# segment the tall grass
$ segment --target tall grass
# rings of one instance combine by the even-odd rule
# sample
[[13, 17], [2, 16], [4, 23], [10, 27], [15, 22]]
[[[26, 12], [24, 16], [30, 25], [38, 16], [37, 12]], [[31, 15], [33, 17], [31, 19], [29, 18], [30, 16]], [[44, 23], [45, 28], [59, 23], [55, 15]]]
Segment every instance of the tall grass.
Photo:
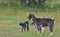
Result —
[[[20, 2], [20, 0], [11, 0], [14, 2], [10, 3], [9, 0], [5, 0], [4, 2], [3, 0], [1, 4], [0, 2], [0, 9], [5, 8], [12, 8], [16, 10], [21, 10], [19, 11], [23, 10], [27, 11], [25, 10], [32, 11], [36, 11], [34, 12], [38, 11], [42, 11], [46, 12], [44, 11], [52, 12], [53, 11], [54, 12], [58, 10], [59, 12], [60, 10], [60, 0], [46, 0], [45, 3], [44, 3], [40, 6], [39, 7], [35, 6], [36, 7], [31, 8], [27, 6], [22, 5]], [[2, 0], [0, 0], [0, 1], [1, 1]]]

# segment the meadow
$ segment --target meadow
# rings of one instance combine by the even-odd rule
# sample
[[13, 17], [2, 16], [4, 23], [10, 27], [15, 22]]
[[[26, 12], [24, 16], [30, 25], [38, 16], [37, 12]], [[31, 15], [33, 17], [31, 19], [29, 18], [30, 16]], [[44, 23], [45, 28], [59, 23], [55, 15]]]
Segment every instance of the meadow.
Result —
[[[23, 22], [27, 20], [28, 20], [27, 17], [29, 14], [29, 12], [23, 11], [19, 11], [16, 13], [11, 13], [15, 11], [13, 10], [8, 10], [10, 9], [6, 10], [5, 10], [3, 14], [3, 10], [0, 14], [0, 37], [50, 37], [49, 34], [49, 30], [46, 26], [44, 33], [40, 33], [39, 36], [36, 31], [34, 26], [31, 25], [31, 20], [29, 23], [30, 27], [29, 25], [30, 29], [30, 31], [26, 32], [28, 31], [22, 32], [21, 31], [21, 27], [20, 29], [19, 22], [23, 21], [21, 22]], [[52, 37], [60, 37], [60, 13], [58, 12], [54, 12], [50, 13], [46, 12], [39, 12], [38, 10], [37, 14], [35, 11], [35, 16], [38, 17], [49, 18], [53, 18], [51, 17], [55, 18], [54, 31], [54, 33]], [[7, 13], [6, 14], [6, 12], [7, 12]]]
[[[19, 3], [16, 3], [16, 0], [13, 6], [13, 4], [11, 5], [8, 4], [10, 3], [5, 3], [1, 4], [0, 2], [0, 37], [60, 37], [60, 0], [53, 0], [49, 1], [51, 0], [46, 0], [46, 4], [43, 5], [39, 7], [39, 8], [35, 6], [35, 7], [31, 9], [32, 8], [25, 6], [27, 7], [25, 7]], [[37, 34], [35, 27], [33, 26], [32, 26], [31, 22], [33, 22], [27, 19], [27, 16], [28, 16], [30, 12], [36, 12], [34, 14], [36, 15], [34, 16], [41, 18], [39, 17], [46, 18], [55, 18], [54, 31], [53, 36], [48, 35], [51, 34], [48, 32], [50, 32], [48, 28], [46, 26], [45, 29], [44, 33]], [[29, 25], [30, 31], [26, 32], [28, 31], [22, 32], [21, 33], [21, 29], [19, 25], [19, 22], [23, 22], [26, 21], [27, 20], [29, 21]], [[18, 1], [17, 0], [17, 2], [18, 2]]]

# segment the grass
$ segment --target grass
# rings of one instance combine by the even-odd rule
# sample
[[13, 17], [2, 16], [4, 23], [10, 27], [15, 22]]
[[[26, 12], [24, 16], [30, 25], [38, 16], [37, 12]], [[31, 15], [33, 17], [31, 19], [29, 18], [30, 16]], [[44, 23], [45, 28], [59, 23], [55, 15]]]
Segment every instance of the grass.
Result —
[[[55, 11], [58, 9], [60, 11], [60, 0], [47, 0], [45, 1], [46, 2], [41, 5], [41, 6], [38, 7], [36, 6], [32, 9], [33, 11], [37, 11], [37, 10], [44, 11], [44, 10], [48, 10], [48, 11], [51, 10], [51, 11], [54, 11], [55, 10]], [[31, 8], [29, 6], [25, 6], [21, 4], [19, 0], [12, 0], [13, 2], [10, 4], [10, 2], [8, 2], [8, 0], [3, 0], [2, 3], [0, 2], [0, 8], [2, 9], [2, 8], [14, 8], [15, 9], [15, 8], [20, 10], [25, 10], [25, 9], [31, 11]], [[1, 1], [1, 0], [0, 0]]]
[[[22, 32], [21, 33], [21, 29], [19, 25], [19, 22], [23, 22], [27, 20], [28, 20], [27, 17], [30, 12], [35, 12], [35, 16], [38, 17], [48, 18], [52, 18], [52, 17], [56, 19], [55, 22], [54, 29], [54, 33], [52, 37], [60, 37], [60, 7], [59, 3], [60, 5], [60, 0], [55, 0], [49, 1], [51, 0], [46, 0], [46, 3], [38, 8], [38, 7], [31, 8], [29, 7], [25, 7], [19, 3], [17, 3], [16, 4], [16, 0], [14, 4], [10, 5], [8, 4], [10, 3], [5, 3], [1, 4], [0, 2], [0, 37], [50, 37], [49, 34], [49, 30], [50, 29], [46, 28], [44, 33], [41, 33], [38, 35], [33, 25], [32, 27], [31, 24], [32, 21], [29, 21], [30, 29], [30, 31], [26, 32], [28, 31]], [[17, 1], [18, 2], [20, 1], [17, 0]], [[2, 0], [0, 0], [0, 1], [1, 1]]]
[[[26, 13], [22, 12], [18, 12], [14, 17], [12, 13], [12, 15], [8, 15], [7, 17], [7, 15], [3, 13], [5, 15], [1, 16], [0, 14], [0, 37], [50, 37], [49, 34], [49, 29], [46, 28], [44, 33], [41, 33], [38, 35], [34, 27], [33, 26], [32, 27], [30, 23], [30, 31], [26, 32], [28, 31], [22, 32], [21, 31], [19, 26], [19, 22], [22, 21], [23, 22], [27, 20], [27, 18], [25, 17], [27, 17], [29, 13], [25, 12]], [[59, 33], [60, 35], [60, 13], [54, 12], [56, 13], [52, 13], [44, 12], [46, 13], [42, 12], [41, 13], [39, 12], [34, 14], [36, 15], [34, 16], [38, 17], [42, 17], [49, 18], [54, 17], [56, 19], [54, 27], [54, 33], [52, 37], [60, 37]]]

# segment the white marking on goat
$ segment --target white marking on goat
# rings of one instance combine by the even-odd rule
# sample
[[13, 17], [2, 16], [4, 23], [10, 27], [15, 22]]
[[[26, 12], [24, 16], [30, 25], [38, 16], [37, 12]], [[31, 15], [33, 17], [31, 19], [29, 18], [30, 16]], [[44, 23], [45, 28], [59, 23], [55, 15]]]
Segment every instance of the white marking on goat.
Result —
[[38, 34], [40, 33], [38, 30], [38, 28], [35, 22], [34, 25]]
[[35, 22], [34, 25], [36, 29], [37, 27], [36, 23]]
[[38, 27], [34, 27], [36, 28], [36, 31], [39, 35], [39, 32], [37, 28]]
[[26, 26], [27, 28], [27, 23]]
[[55, 19], [55, 18], [50, 18], [55, 21], [54, 22], [54, 24], [56, 20]]
[[54, 19], [56, 18], [52, 18], [50, 19]]
[[44, 31], [44, 27], [42, 27], [42, 34]]
[[43, 28], [41, 24], [40, 26], [41, 28], [41, 32], [43, 32]]
[[50, 35], [51, 36], [54, 34], [51, 32]]

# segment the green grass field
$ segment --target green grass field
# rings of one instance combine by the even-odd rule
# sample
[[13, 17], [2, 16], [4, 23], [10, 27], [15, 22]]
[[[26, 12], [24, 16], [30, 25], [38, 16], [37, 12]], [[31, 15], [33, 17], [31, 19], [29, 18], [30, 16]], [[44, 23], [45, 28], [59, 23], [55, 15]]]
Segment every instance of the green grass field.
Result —
[[[50, 33], [48, 28], [45, 28], [45, 30], [44, 33], [41, 33], [38, 35], [38, 34], [35, 29], [34, 26], [31, 25], [31, 23], [32, 21], [29, 22], [29, 25], [30, 25], [30, 31], [27, 32], [26, 30], [25, 32], [21, 32], [21, 28], [20, 29], [19, 22], [21, 22], [21, 21], [24, 22], [24, 21], [28, 20], [27, 17], [30, 12], [35, 12], [35, 15], [36, 17], [43, 17], [43, 18], [52, 18], [52, 17], [55, 18], [55, 24], [54, 24], [54, 32], [52, 37], [60, 37], [60, 0], [46, 0], [46, 3], [44, 3], [45, 4], [39, 7], [35, 7], [31, 9], [30, 7], [27, 6], [27, 7], [25, 7], [23, 5], [21, 5], [21, 3], [19, 2], [19, 0], [13, 0], [14, 1], [13, 4], [10, 5], [9, 2], [7, 2], [8, 0], [4, 0], [2, 1], [2, 5], [0, 1], [0, 37], [51, 37], [50, 35]], [[1, 1], [1, 0], [0, 0]]]
[[[0, 37], [51, 37], [49, 36], [49, 29], [48, 28], [45, 28], [45, 30], [44, 33], [41, 33], [38, 35], [35, 29], [34, 26], [31, 26], [31, 24], [30, 24], [30, 31], [27, 32], [26, 30], [25, 32], [21, 32], [20, 28], [21, 29], [19, 25], [19, 22], [22, 21], [23, 23], [24, 21], [28, 20], [26, 17], [28, 16], [29, 13], [28, 12], [21, 11], [20, 12], [18, 11], [18, 13], [12, 13], [12, 12], [15, 12], [13, 10], [12, 11], [7, 10], [7, 11], [5, 10], [4, 13], [2, 13], [3, 11], [1, 11], [1, 13], [0, 13]], [[45, 13], [44, 12], [37, 12], [37, 13], [35, 13], [35, 15], [36, 17], [45, 17], [45, 18], [52, 18], [53, 17], [57, 20], [55, 21], [55, 25], [54, 25], [54, 33], [52, 37], [60, 37], [60, 13], [59, 12], [51, 12], [51, 13], [45, 12]], [[8, 13], [8, 12], [11, 12], [11, 13]], [[5, 11], [6, 11], [6, 12]], [[6, 13], [7, 12], [7, 13]]]

